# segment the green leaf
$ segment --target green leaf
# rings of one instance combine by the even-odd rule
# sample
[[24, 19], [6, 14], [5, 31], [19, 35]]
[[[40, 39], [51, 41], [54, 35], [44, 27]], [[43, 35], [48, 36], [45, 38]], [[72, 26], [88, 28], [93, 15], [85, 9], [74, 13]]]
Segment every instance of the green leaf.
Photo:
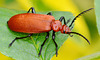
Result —
[[16, 0], [5, 0], [5, 4], [8, 4], [14, 2]]
[[[2, 8], [0, 8], [0, 52], [5, 55], [14, 59], [19, 60], [49, 60], [54, 56], [56, 52], [56, 48], [53, 41], [52, 40], [52, 31], [50, 31], [50, 35], [48, 40], [46, 42], [43, 48], [42, 53], [40, 57], [38, 57], [38, 55], [41, 45], [45, 39], [46, 33], [43, 33], [33, 34], [31, 38], [20, 39], [14, 42], [14, 43], [9, 49], [8, 46], [12, 41], [15, 37], [23, 37], [29, 35], [25, 33], [21, 33], [12, 31], [8, 28], [7, 21], [14, 15], [22, 13], [26, 13], [26, 11], [19, 11], [13, 10]], [[64, 16], [67, 21], [69, 18], [73, 18], [73, 15], [69, 12], [68, 12], [52, 11], [52, 13], [56, 20], [57, 20], [62, 16]], [[68, 35], [66, 34], [61, 34], [61, 32], [56, 32], [56, 36], [55, 41], [56, 41], [58, 45], [58, 50], [64, 42], [66, 39], [67, 41]], [[49, 12], [36, 12], [42, 14], [46, 14]]]
[[97, 23], [97, 25], [99, 33], [100, 35], [100, 0], [95, 0], [95, 11]]

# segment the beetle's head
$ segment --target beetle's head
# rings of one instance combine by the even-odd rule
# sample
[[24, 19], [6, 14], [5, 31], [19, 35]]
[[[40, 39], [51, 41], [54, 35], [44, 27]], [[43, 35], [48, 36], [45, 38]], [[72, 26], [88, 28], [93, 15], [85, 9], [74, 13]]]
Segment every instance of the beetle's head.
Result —
[[61, 31], [60, 29], [61, 33], [69, 34], [66, 32], [71, 32], [70, 28], [64, 24], [62, 27]]

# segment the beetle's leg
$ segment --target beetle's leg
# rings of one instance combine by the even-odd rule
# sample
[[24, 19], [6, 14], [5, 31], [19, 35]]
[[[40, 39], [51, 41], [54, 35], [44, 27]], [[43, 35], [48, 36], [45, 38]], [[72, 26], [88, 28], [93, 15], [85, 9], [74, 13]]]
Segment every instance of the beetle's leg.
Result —
[[74, 36], [69, 34], [70, 37], [72, 37]]
[[41, 46], [40, 51], [38, 55], [39, 57], [41, 54], [42, 48], [44, 45], [46, 41], [49, 37], [49, 33], [48, 31], [44, 41]]
[[73, 25], [70, 29], [71, 31], [73, 29]]
[[52, 15], [52, 13], [50, 12], [48, 13], [46, 14], [48, 15]]
[[53, 31], [52, 37], [54, 44], [55, 42], [56, 50], [56, 58], [58, 54], [58, 52], [57, 54], [58, 48], [58, 46], [56, 42], [55, 41], [55, 31]]
[[68, 19], [66, 23], [65, 19], [64, 16], [60, 17], [59, 21], [63, 22], [61, 21], [64, 20], [64, 23], [65, 25], [69, 23], [70, 21], [70, 19]]
[[64, 20], [64, 24], [66, 25], [66, 22], [64, 17], [62, 17], [64, 16], [60, 17], [59, 21], [63, 22], [61, 21]]
[[[73, 25], [70, 29], [71, 31], [73, 29]], [[73, 38], [73, 35], [69, 34], [71, 38], [72, 36]]]
[[35, 10], [32, 6], [28, 11], [27, 13], [29, 13], [32, 8], [32, 13], [35, 13]]
[[32, 36], [32, 34], [27, 35], [29, 36], [21, 37], [16, 37], [9, 45], [9, 47], [13, 45], [12, 44], [16, 41], [14, 40], [26, 38]]
[[66, 23], [67, 25], [70, 21], [70, 20], [69, 18]]

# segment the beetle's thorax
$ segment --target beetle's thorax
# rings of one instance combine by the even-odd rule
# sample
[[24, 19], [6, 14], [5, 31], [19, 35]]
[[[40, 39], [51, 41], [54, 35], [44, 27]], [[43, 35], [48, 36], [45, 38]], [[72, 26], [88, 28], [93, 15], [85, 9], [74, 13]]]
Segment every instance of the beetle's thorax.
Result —
[[52, 30], [56, 32], [61, 31], [61, 33], [64, 33], [71, 32], [71, 31], [68, 26], [65, 25], [61, 25], [63, 24], [58, 20], [54, 20], [56, 21], [52, 21], [51, 26]]
[[54, 20], [53, 22], [52, 20], [51, 26], [52, 30], [56, 32], [60, 31], [62, 28], [62, 23], [58, 20]]

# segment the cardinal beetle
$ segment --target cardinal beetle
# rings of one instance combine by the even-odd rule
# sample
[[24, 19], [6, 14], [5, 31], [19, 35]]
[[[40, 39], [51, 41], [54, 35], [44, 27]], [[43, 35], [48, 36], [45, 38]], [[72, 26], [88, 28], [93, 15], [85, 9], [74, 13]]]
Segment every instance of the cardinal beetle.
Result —
[[[76, 32], [71, 32], [71, 27], [74, 22], [76, 19], [78, 17], [82, 14], [88, 11], [94, 9], [92, 8], [91, 8], [82, 12], [79, 14], [74, 18], [69, 26], [67, 26], [67, 24], [69, 21], [69, 20], [66, 22], [64, 17], [62, 15], [62, 18], [61, 16], [59, 20], [55, 20], [55, 18], [53, 17], [51, 12], [50, 11], [47, 15], [41, 14], [37, 14], [36, 15], [35, 10], [32, 6], [28, 11], [29, 12], [15, 15], [12, 17], [10, 19], [7, 23], [9, 28], [13, 31], [27, 33], [28, 33], [30, 34], [24, 37], [16, 37], [9, 45], [9, 47], [13, 45], [12, 44], [16, 41], [14, 40], [21, 39], [22, 39], [32, 36], [33, 33], [41, 33], [46, 32], [47, 34], [43, 43], [42, 44], [38, 55], [40, 56], [41, 54], [42, 48], [44, 45], [46, 41], [49, 37], [49, 31], [53, 30], [52, 39], [56, 47], [56, 57], [58, 53], [57, 54], [58, 48], [58, 46], [56, 42], [55, 41], [55, 32], [61, 31], [61, 33], [65, 34], [69, 34], [71, 36], [70, 34], [76, 34], [82, 37], [90, 44], [89, 40], [82, 35]], [[64, 25], [62, 25], [62, 20], [64, 20]], [[31, 9], [32, 11], [32, 13], [28, 13], [30, 12]]]

